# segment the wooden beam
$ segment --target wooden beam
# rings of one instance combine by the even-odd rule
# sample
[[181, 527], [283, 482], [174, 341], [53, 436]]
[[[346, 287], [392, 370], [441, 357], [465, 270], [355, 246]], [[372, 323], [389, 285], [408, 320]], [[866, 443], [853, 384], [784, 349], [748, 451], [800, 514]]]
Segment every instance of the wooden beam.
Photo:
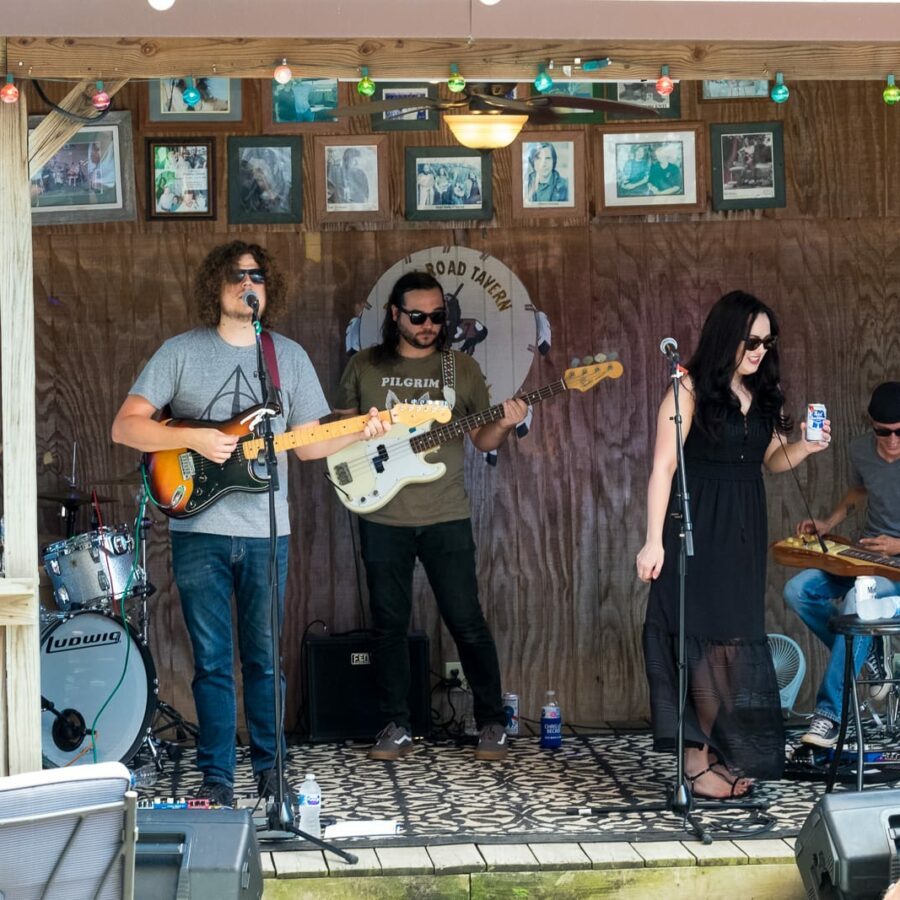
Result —
[[[29, 177], [35, 176], [42, 168], [84, 124], [55, 110], [50, 112], [28, 138]], [[95, 87], [95, 81], [85, 81], [80, 83], [57, 105], [62, 109], [80, 116], [95, 116], [97, 112], [91, 102]], [[104, 89], [111, 98], [127, 82], [127, 78], [104, 83]]]
[[21, 77], [96, 79], [169, 77], [179, 75], [215, 75], [246, 78], [267, 78], [284, 56], [298, 76], [358, 78], [360, 65], [368, 66], [373, 78], [446, 79], [450, 64], [457, 63], [466, 78], [531, 80], [538, 64], [553, 58], [561, 64], [578, 56], [584, 59], [611, 57], [613, 64], [599, 73], [608, 80], [657, 78], [661, 62], [669, 64], [672, 76], [684, 80], [719, 78], [771, 78], [781, 70], [787, 80], [881, 80], [897, 67], [900, 43], [806, 43], [743, 41], [692, 42], [628, 41], [613, 42], [561, 40], [439, 39], [162, 38], [10, 38], [8, 69]]
[[[41, 769], [39, 630], [38, 606], [33, 593], [38, 580], [35, 411], [35, 356], [31, 214], [27, 154], [27, 111], [24, 91], [16, 104], [0, 104], [0, 370], [2, 397], [3, 504], [5, 520], [5, 569], [7, 577], [23, 584], [12, 585], [16, 620], [23, 624], [0, 626], [0, 639], [5, 649], [4, 667], [0, 671], [0, 731], [3, 737], [0, 753], [0, 775]], [[24, 585], [32, 584], [30, 599]]]

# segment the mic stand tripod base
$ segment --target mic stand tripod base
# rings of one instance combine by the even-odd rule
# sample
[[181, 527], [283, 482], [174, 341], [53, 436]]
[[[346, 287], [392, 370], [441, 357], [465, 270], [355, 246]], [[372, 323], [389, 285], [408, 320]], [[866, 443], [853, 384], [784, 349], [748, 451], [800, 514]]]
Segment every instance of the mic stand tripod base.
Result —
[[257, 836], [260, 841], [280, 841], [289, 840], [298, 837], [333, 853], [351, 865], [358, 863], [358, 857], [354, 854], [339, 848], [296, 827], [287, 800], [280, 805], [274, 799], [267, 804], [266, 811], [266, 825], [257, 825]]

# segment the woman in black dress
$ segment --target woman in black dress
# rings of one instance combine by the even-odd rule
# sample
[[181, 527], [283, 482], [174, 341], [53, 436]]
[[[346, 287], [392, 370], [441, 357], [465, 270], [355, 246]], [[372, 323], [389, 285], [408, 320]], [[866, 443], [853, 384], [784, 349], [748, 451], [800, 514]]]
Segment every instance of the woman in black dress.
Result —
[[[778, 326], [773, 312], [755, 297], [737, 290], [722, 297], [707, 316], [696, 351], [682, 379], [681, 405], [687, 484], [693, 520], [694, 554], [686, 563], [686, 647], [688, 688], [685, 709], [685, 773], [696, 797], [744, 796], [750, 788], [749, 777], [775, 779], [783, 773], [784, 741], [779, 695], [765, 630], [767, 515], [762, 469], [781, 473], [829, 445], [831, 424], [825, 423], [825, 441], [805, 441], [805, 432], [799, 441], [787, 443], [792, 421], [783, 412], [784, 398], [779, 383]], [[675, 487], [676, 441], [673, 392], [670, 387], [660, 407], [652, 473], [649, 482], [646, 542], [637, 557], [637, 573], [643, 581], [652, 581], [643, 637], [656, 750], [673, 750], [678, 716], [677, 671], [679, 522], [671, 516], [679, 509]]]

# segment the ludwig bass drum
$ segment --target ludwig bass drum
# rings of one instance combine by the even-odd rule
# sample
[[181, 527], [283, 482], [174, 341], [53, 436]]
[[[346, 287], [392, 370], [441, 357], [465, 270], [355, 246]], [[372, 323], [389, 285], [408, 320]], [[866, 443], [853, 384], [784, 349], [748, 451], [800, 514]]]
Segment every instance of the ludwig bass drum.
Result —
[[[42, 634], [40, 651], [42, 710], [42, 749], [45, 765], [56, 766], [111, 761], [129, 762], [137, 752], [149, 730], [156, 703], [158, 684], [154, 665], [148, 650], [120, 620], [108, 613], [84, 610], [52, 622]], [[93, 745], [90, 734], [93, 727], [95, 735]]]

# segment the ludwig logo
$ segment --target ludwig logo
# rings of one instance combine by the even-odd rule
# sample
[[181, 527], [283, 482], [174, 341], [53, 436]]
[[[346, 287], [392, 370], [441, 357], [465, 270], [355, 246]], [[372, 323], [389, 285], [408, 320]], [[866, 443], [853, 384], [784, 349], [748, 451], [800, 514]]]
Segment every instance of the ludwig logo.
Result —
[[46, 653], [49, 654], [91, 647], [120, 644], [123, 632], [117, 631], [103, 633], [74, 635], [67, 637], [55, 638], [51, 637], [46, 648]]
[[353, 666], [361, 666], [370, 664], [370, 654], [367, 652], [356, 652], [350, 654], [350, 664]]

